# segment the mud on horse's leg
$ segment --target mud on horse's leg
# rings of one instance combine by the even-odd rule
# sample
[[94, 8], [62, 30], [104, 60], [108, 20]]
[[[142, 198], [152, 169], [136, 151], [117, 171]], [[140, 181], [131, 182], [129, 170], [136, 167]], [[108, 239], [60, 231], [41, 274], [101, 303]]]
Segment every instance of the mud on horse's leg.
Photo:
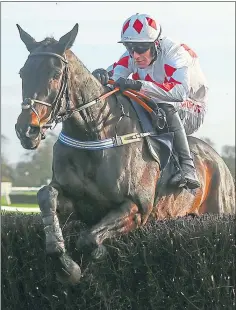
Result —
[[123, 203], [119, 209], [109, 212], [99, 223], [95, 225], [86, 233], [81, 235], [77, 242], [77, 249], [81, 248], [85, 246], [91, 246], [95, 248], [92, 252], [92, 257], [96, 259], [103, 257], [106, 253], [106, 248], [102, 244], [105, 239], [115, 237], [129, 232], [141, 226], [142, 219], [138, 208], [136, 204], [131, 201], [126, 201], [128, 202]]
[[66, 254], [66, 251], [62, 231], [60, 227], [59, 220], [56, 212], [58, 200], [58, 196], [59, 192], [56, 188], [51, 185], [47, 185], [40, 189], [37, 195], [38, 202], [41, 212], [44, 228], [46, 239], [46, 252], [53, 260], [57, 275], [58, 279], [63, 283], [71, 284], [75, 284], [79, 282], [81, 275], [80, 267]]

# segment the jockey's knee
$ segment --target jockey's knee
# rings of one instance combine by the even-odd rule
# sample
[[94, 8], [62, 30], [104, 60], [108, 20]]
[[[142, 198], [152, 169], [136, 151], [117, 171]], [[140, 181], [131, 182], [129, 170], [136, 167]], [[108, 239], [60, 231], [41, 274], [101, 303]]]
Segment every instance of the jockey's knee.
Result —
[[190, 135], [197, 131], [203, 123], [204, 121], [205, 113], [204, 109], [194, 109], [196, 108], [191, 109], [183, 108], [179, 108], [178, 111], [180, 118], [182, 121], [186, 134], [186, 135]]

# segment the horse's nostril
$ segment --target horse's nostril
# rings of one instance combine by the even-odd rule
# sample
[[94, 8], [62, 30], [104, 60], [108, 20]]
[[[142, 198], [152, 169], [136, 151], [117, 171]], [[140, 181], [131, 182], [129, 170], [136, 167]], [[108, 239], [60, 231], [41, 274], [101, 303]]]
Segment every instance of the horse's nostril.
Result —
[[38, 135], [40, 131], [40, 128], [36, 126], [29, 126], [26, 132], [26, 136], [29, 138], [36, 138]]
[[38, 133], [39, 129], [38, 131], [38, 127], [31, 127], [30, 132], [31, 134], [35, 134]]

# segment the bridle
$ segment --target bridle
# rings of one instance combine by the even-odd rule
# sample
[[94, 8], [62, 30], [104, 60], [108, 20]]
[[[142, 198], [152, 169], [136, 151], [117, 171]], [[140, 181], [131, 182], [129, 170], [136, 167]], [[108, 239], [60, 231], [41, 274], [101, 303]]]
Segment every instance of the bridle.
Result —
[[[51, 127], [53, 122], [58, 123], [64, 120], [69, 117], [72, 112], [71, 109], [71, 104], [69, 95], [68, 80], [68, 61], [62, 56], [55, 53], [47, 52], [37, 52], [30, 54], [29, 57], [42, 56], [46, 55], [47, 56], [51, 56], [55, 57], [59, 59], [65, 64], [63, 72], [62, 81], [60, 87], [60, 88], [55, 99], [52, 104], [44, 101], [36, 100], [38, 99], [26, 98], [24, 99], [21, 105], [23, 111], [24, 110], [31, 109], [34, 113], [38, 120], [39, 125], [41, 121], [39, 114], [35, 108], [35, 103], [44, 105], [45, 106], [50, 107], [52, 110], [49, 117], [51, 118], [49, 120], [45, 125], [41, 126], [45, 128]], [[64, 116], [62, 117], [57, 114], [60, 110], [62, 105], [62, 101], [63, 97], [65, 97], [66, 107], [66, 112]]]
[[[112, 90], [104, 94], [90, 102], [82, 105], [77, 108], [72, 108], [69, 94], [68, 79], [68, 74], [69, 70], [68, 66], [68, 62], [65, 57], [55, 53], [47, 52], [36, 52], [29, 55], [28, 57], [43, 56], [52, 56], [57, 58], [61, 60], [65, 64], [63, 72], [62, 81], [57, 95], [53, 103], [50, 103], [30, 98], [25, 98], [21, 104], [22, 110], [31, 109], [34, 113], [38, 119], [39, 126], [42, 139], [46, 138], [45, 137], [43, 129], [51, 128], [54, 121], [56, 125], [60, 122], [62, 122], [71, 117], [74, 112], [79, 112], [90, 107], [95, 104], [103, 100], [114, 93], [119, 91], [119, 87], [116, 87]], [[134, 99], [150, 113], [154, 113], [155, 115], [154, 109], [150, 107], [138, 97], [140, 96], [146, 99], [150, 99], [145, 95], [137, 92], [133, 90], [127, 90], [122, 93], [132, 99]], [[39, 115], [35, 107], [35, 103], [44, 105], [51, 108], [52, 110], [48, 118], [49, 120], [44, 124], [40, 127], [41, 120]], [[65, 96], [65, 111], [61, 116], [59, 113], [62, 107], [62, 100]], [[110, 80], [109, 81], [110, 84], [114, 84], [114, 81]], [[16, 128], [16, 135], [20, 136]], [[123, 117], [124, 113], [120, 116]]]
[[[57, 124], [60, 122], [64, 121], [70, 117], [75, 112], [79, 112], [87, 108], [88, 108], [104, 99], [116, 92], [119, 91], [119, 88], [116, 88], [108, 93], [106, 93], [98, 98], [88, 103], [83, 104], [77, 108], [72, 109], [71, 104], [69, 93], [68, 82], [68, 74], [69, 70], [68, 66], [68, 62], [65, 57], [55, 53], [47, 52], [36, 52], [29, 55], [28, 57], [43, 56], [52, 56], [58, 58], [65, 64], [63, 74], [61, 85], [58, 93], [53, 103], [50, 103], [30, 98], [25, 98], [21, 104], [22, 110], [30, 109], [34, 112], [38, 119], [39, 125], [41, 121], [38, 113], [35, 107], [35, 103], [44, 105], [52, 108], [51, 115], [47, 118], [51, 117], [50, 118], [47, 123], [40, 127], [40, 131], [44, 128], [51, 128], [53, 123]], [[62, 99], [65, 97], [66, 106], [65, 107], [65, 112], [62, 116], [58, 114], [62, 106]], [[40, 133], [44, 136], [43, 132]]]

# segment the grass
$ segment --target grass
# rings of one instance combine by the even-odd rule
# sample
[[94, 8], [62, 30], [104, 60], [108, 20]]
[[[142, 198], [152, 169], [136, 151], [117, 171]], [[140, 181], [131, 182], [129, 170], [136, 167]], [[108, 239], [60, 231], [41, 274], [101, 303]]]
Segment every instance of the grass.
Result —
[[[37, 208], [39, 207], [38, 204], [33, 204], [21, 203], [17, 204], [19, 203], [15, 203], [8, 205], [11, 206], [19, 207], [30, 208]], [[1, 206], [8, 206], [6, 199], [4, 196], [1, 196]]]
[[3, 196], [1, 196], [1, 205], [7, 205], [7, 202], [5, 197]]
[[[15, 207], [30, 208], [38, 208], [39, 207], [38, 204], [26, 204], [24, 203], [18, 204], [15, 203], [10, 205], [9, 206], [10, 208], [11, 206]], [[8, 205], [4, 204], [1, 204], [7, 206], [8, 206]]]
[[40, 210], [37, 210], [36, 207], [34, 212], [33, 209], [29, 208], [25, 208], [24, 211], [20, 210], [22, 211], [17, 210], [17, 211], [8, 210], [4, 209], [6, 210], [1, 210], [1, 216], [7, 215], [8, 214], [23, 215], [36, 215], [40, 213]]
[[12, 192], [11, 195], [12, 195], [16, 194], [17, 196], [17, 194], [31, 196], [36, 196], [37, 195], [37, 191], [18, 191], [20, 192], [16, 191], [18, 192]]

